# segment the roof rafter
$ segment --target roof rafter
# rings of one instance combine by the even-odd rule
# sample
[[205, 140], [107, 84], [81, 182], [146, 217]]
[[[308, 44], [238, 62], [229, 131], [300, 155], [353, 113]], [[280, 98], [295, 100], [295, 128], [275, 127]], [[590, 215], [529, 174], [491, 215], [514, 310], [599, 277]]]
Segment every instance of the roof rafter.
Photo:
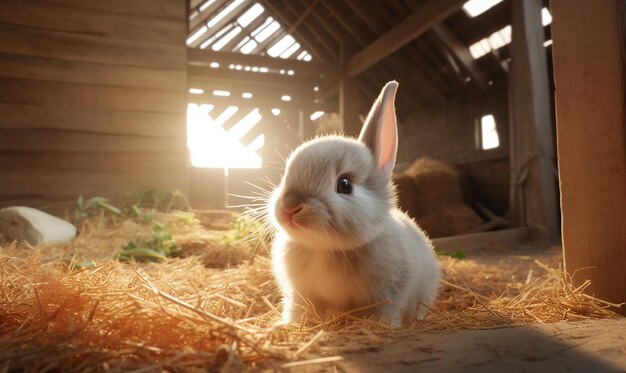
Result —
[[431, 1], [422, 6], [394, 28], [383, 35], [352, 57], [346, 65], [345, 69], [348, 76], [354, 76], [359, 74], [399, 49], [428, 30], [434, 25], [442, 21], [464, 4], [465, 0], [438, 0]]

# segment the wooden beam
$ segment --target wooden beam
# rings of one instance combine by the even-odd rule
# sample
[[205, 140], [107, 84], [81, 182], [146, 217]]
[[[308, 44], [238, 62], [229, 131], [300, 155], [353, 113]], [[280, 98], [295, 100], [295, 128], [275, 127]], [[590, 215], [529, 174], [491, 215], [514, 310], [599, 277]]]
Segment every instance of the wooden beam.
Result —
[[278, 70], [282, 69], [287, 70], [293, 70], [295, 75], [304, 76], [323, 76], [329, 78], [337, 78], [340, 74], [340, 70], [338, 66], [333, 64], [315, 61], [301, 61], [294, 59], [284, 59], [258, 55], [248, 55], [232, 52], [218, 52], [211, 50], [203, 50], [195, 48], [188, 48], [188, 60], [192, 65], [196, 63], [208, 64], [215, 61], [221, 65], [238, 64], [245, 66], [255, 66]]
[[244, 99], [239, 96], [235, 97], [227, 97], [215, 96], [209, 93], [197, 95], [189, 95], [187, 100], [191, 103], [231, 106], [236, 106], [243, 110], [248, 109], [260, 108], [263, 111], [268, 111], [273, 108], [277, 108], [282, 111], [289, 110], [306, 110], [309, 115], [318, 110], [329, 112], [336, 112], [337, 108], [335, 104], [323, 103], [315, 103], [311, 101], [294, 99], [294, 100], [287, 102], [282, 101], [278, 98], [272, 98], [260, 96], [255, 96], [251, 99]]
[[471, 55], [467, 46], [444, 24], [440, 23], [441, 24], [434, 25], [432, 29], [434, 33], [437, 37], [450, 51], [467, 72], [473, 81], [483, 90], [487, 88], [487, 81], [482, 72], [478, 68], [474, 59]]
[[[311, 34], [300, 30], [296, 25], [292, 28], [293, 34], [298, 41], [303, 44], [309, 53], [315, 58], [323, 61], [328, 60], [333, 60], [334, 54], [327, 50], [322, 50], [311, 42], [315, 39]], [[280, 7], [276, 6], [271, 0], [259, 0], [263, 5], [271, 11], [273, 15], [279, 22], [285, 26], [295, 24], [295, 20], [291, 23], [281, 11]]]
[[280, 86], [308, 88], [312, 89], [321, 82], [319, 78], [283, 75], [275, 73], [261, 73], [241, 70], [221, 69], [215, 69], [208, 67], [188, 66], [188, 76], [189, 84], [193, 84], [194, 81], [224, 82], [229, 83], [244, 83], [273, 87]]
[[[624, 57], [626, 53], [625, 40], [625, 6], [622, 0], [551, 0], [552, 22], [554, 74], [556, 89], [557, 131], [561, 193], [563, 247], [566, 272], [574, 275], [573, 279], [576, 287], [588, 279], [592, 282], [585, 292], [604, 300], [617, 303], [626, 303], [626, 223], [626, 119], [624, 82], [626, 78]], [[623, 305], [619, 312], [626, 316], [626, 309]]]
[[357, 136], [360, 132], [362, 125], [359, 118], [359, 96], [358, 78], [352, 77], [345, 77], [340, 80], [339, 95], [339, 115], [343, 132], [350, 136]]
[[201, 11], [200, 12], [200, 8], [207, 2], [204, 1], [192, 9], [190, 13], [191, 15], [196, 14], [193, 18], [189, 20], [188, 24], [188, 28], [190, 32], [190, 36], [192, 30], [197, 30], [200, 25], [205, 24], [209, 17], [212, 15], [228, 1], [226, 0], [218, 0], [213, 3]]
[[[241, 14], [252, 6], [251, 0], [245, 0], [238, 5], [227, 15], [211, 27], [208, 24], [208, 18], [220, 13], [214, 12], [209, 13], [204, 22], [195, 29], [190, 32], [191, 35], [200, 30], [204, 25], [208, 28], [206, 32], [193, 42], [194, 43], [187, 44], [192, 47], [196, 47], [201, 45], [208, 40], [219, 31], [228, 25], [232, 25], [233, 20], [237, 18]], [[226, 8], [230, 5], [226, 5], [224, 9]]]
[[348, 76], [356, 76], [404, 46], [412, 40], [418, 37], [428, 30], [434, 25], [442, 21], [462, 6], [466, 0], [431, 0], [415, 12], [410, 15], [398, 25], [352, 57], [347, 63], [345, 67], [345, 71]]
[[512, 58], [515, 62], [512, 66], [509, 83], [509, 91], [511, 154], [511, 220], [515, 226], [528, 226], [532, 235], [556, 242], [559, 237], [555, 153], [553, 142], [553, 126], [551, 113], [547, 63], [545, 50], [543, 46], [544, 36], [541, 21], [541, 0], [519, 0], [512, 3], [512, 26], [515, 31], [511, 44]]

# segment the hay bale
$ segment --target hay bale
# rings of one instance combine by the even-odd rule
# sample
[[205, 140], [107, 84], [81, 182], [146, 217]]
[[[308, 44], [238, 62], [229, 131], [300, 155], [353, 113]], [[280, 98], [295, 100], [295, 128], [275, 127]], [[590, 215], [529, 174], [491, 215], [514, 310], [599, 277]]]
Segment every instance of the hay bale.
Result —
[[420, 227], [426, 231], [431, 238], [450, 236], [456, 235], [478, 227], [482, 224], [482, 220], [476, 212], [469, 206], [465, 204], [460, 175], [452, 165], [436, 160], [428, 158], [420, 158], [409, 167], [404, 174], [394, 176], [398, 198], [400, 208], [414, 218]]
[[437, 160], [426, 158], [419, 158], [407, 170], [405, 174], [412, 177], [415, 185], [415, 192], [416, 198], [414, 207], [419, 216], [437, 213], [443, 209], [452, 207], [463, 203], [459, 174], [452, 165]]
[[481, 218], [468, 206], [462, 203], [453, 206], [444, 208], [439, 211], [425, 215], [419, 216], [415, 219], [419, 226], [428, 233], [430, 238], [435, 238], [451, 236], [461, 234], [482, 224]]
[[415, 184], [412, 176], [405, 174], [395, 174], [393, 177], [397, 198], [398, 205], [402, 211], [407, 212], [410, 216], [414, 218], [418, 216], [418, 212], [416, 208], [417, 204], [417, 196], [415, 190]]

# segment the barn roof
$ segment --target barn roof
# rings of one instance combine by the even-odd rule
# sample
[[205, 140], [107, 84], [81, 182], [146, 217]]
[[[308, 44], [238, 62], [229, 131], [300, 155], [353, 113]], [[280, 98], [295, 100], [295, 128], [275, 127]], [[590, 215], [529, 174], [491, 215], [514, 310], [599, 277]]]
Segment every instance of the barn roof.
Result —
[[[254, 86], [262, 73], [274, 75], [260, 78], [261, 84], [284, 84], [292, 89], [291, 94], [307, 101], [310, 95], [320, 108], [334, 109], [337, 99], [337, 84], [328, 83], [340, 75], [357, 76], [364, 104], [372, 101], [385, 81], [396, 79], [403, 83], [403, 93], [399, 98], [399, 109], [408, 108], [416, 102], [429, 102], [445, 98], [467, 89], [484, 92], [508, 73], [509, 54], [508, 47], [512, 31], [510, 25], [510, 0], [348, 0], [344, 1], [318, 0], [190, 0], [188, 46], [192, 49], [190, 59], [195, 66], [190, 71], [190, 78], [215, 76], [214, 71], [209, 74], [208, 68], [222, 69], [220, 86], [236, 86], [238, 81]], [[293, 86], [301, 86], [301, 91], [293, 90]]]

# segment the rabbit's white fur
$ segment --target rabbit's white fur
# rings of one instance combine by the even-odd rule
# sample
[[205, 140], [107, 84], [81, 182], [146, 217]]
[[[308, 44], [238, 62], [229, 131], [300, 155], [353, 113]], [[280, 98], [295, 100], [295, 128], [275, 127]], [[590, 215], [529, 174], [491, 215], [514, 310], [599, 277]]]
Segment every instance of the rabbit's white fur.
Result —
[[[397, 146], [397, 133], [394, 103], [397, 82], [390, 82], [383, 88], [368, 117], [358, 140], [341, 136], [319, 137], [300, 146], [287, 160], [286, 170], [280, 185], [274, 192], [269, 205], [273, 222], [278, 230], [272, 248], [272, 260], [274, 274], [283, 293], [283, 321], [298, 321], [306, 301], [313, 303], [319, 311], [345, 311], [387, 300], [392, 302], [367, 312], [390, 318], [394, 326], [406, 325], [417, 316], [420, 320], [435, 300], [439, 288], [440, 270], [430, 242], [414, 221], [397, 208], [391, 178]], [[352, 180], [353, 194], [341, 194], [336, 192], [337, 179], [344, 176]], [[286, 210], [298, 211], [291, 215]]]

